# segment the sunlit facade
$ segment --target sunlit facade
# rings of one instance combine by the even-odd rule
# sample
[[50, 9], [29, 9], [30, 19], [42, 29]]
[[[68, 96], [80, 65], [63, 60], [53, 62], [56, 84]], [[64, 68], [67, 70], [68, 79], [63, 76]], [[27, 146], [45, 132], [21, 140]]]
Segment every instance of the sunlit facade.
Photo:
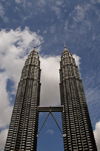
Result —
[[64, 151], [97, 151], [97, 150], [94, 137], [90, 119], [87, 106], [83, 88], [82, 81], [80, 78], [78, 68], [72, 55], [66, 47], [65, 47], [61, 57], [60, 68], [60, 86], [61, 102], [61, 106], [59, 107], [41, 107], [39, 106], [40, 98], [40, 75], [41, 71], [40, 68], [40, 64], [38, 52], [37, 52], [35, 46], [33, 50], [28, 57], [22, 70], [21, 78], [18, 87], [15, 102], [13, 111], [10, 124], [7, 138], [4, 151], [36, 151], [37, 149], [38, 126], [38, 122], [39, 112], [49, 112], [48, 117], [50, 113], [51, 114], [60, 130], [62, 132], [57, 122], [52, 113], [53, 112], [62, 112], [63, 137], [64, 145]]
[[15, 102], [13, 111], [9, 128], [7, 140], [6, 139], [5, 151], [32, 151], [30, 150], [35, 151], [37, 147], [37, 139], [38, 121], [38, 117], [37, 106], [39, 105], [40, 95], [40, 63], [38, 53], [36, 50], [35, 46], [33, 50], [31, 53], [30, 53], [27, 59], [23, 68], [21, 78], [19, 83], [18, 86]]
[[62, 55], [60, 65], [60, 87], [61, 101], [61, 105], [65, 106], [64, 107], [64, 112], [62, 112], [62, 116], [63, 132], [64, 150], [65, 151], [95, 151], [97, 150], [94, 137], [90, 119], [87, 106], [83, 88], [82, 81], [80, 78], [78, 68], [72, 55], [66, 47], [65, 47], [63, 52]]

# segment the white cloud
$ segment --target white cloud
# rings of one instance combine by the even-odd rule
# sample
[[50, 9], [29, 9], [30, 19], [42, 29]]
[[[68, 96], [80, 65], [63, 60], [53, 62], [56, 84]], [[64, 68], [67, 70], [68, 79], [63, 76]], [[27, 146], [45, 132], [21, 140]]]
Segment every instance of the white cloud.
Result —
[[32, 5], [31, 1], [23, 0], [15, 0], [16, 3], [22, 5], [25, 9], [27, 7], [31, 7]]
[[16, 3], [21, 3], [21, 0], [15, 0]]
[[0, 134], [0, 151], [3, 151], [5, 143], [7, 136], [8, 129], [3, 130]]
[[25, 0], [15, 0], [15, 2], [19, 4], [19, 3], [23, 3], [27, 1]]
[[6, 88], [7, 83], [7, 79], [6, 72], [2, 73], [0, 75], [0, 127], [4, 127], [8, 124], [9, 124], [11, 116], [12, 110], [13, 107], [10, 105], [9, 98]]
[[79, 6], [75, 7], [75, 12], [74, 10], [75, 15], [74, 13], [75, 16], [73, 17], [76, 22], [80, 22], [80, 21], [84, 20], [85, 16], [85, 12], [83, 8], [82, 7], [78, 5]]
[[[42, 41], [42, 37], [39, 36], [35, 33], [30, 32], [28, 28], [25, 28], [22, 32], [20, 28], [18, 28], [14, 31], [15, 30], [10, 30], [8, 33], [6, 30], [2, 30], [0, 33], [0, 68], [5, 70], [6, 73], [5, 74], [9, 77], [7, 78], [12, 78], [10, 79], [15, 81], [13, 82], [18, 82], [19, 76], [20, 76], [20, 72], [22, 68], [22, 64], [23, 65], [27, 55], [27, 51], [30, 51], [33, 47], [34, 42], [32, 41], [36, 41], [36, 44], [39, 45], [40, 45], [41, 41]], [[6, 45], [5, 43], [6, 41]]]
[[54, 133], [54, 131], [50, 129], [46, 131], [48, 132], [47, 133], [51, 134], [52, 136]]
[[37, 4], [40, 8], [41, 7], [45, 6], [46, 2], [45, 0], [39, 0]]
[[41, 75], [41, 84], [42, 82], [41, 89], [41, 97], [40, 101], [41, 99], [40, 104], [43, 105], [47, 106], [50, 105], [56, 105], [60, 104], [59, 86], [59, 77], [60, 61], [60, 56], [43, 56], [39, 59], [41, 60], [41, 70], [42, 68]]
[[91, 3], [96, 4], [96, 3], [100, 3], [100, 0], [90, 0]]
[[17, 86], [17, 82], [18, 82], [20, 77], [22, 68], [24, 64], [27, 55], [27, 51], [30, 51], [33, 47], [34, 41], [36, 41], [37, 45], [40, 45], [43, 41], [41, 36], [39, 36], [35, 33], [30, 32], [28, 28], [25, 28], [22, 32], [20, 28], [17, 29], [8, 31], [4, 30], [1, 30], [0, 33], [0, 69], [2, 69], [2, 72], [0, 72], [0, 127], [4, 127], [8, 124], [9, 124], [11, 114], [12, 110], [12, 106], [10, 103], [10, 98], [6, 88], [7, 84], [7, 80], [9, 79], [14, 82], [14, 86], [12, 88], [12, 92], [10, 92], [10, 94], [13, 93]]
[[0, 16], [6, 23], [8, 20], [8, 19], [5, 15], [5, 11], [4, 7], [0, 4]]
[[21, 10], [17, 7], [16, 6], [14, 12], [20, 12]]
[[[86, 93], [87, 101], [90, 102], [94, 102], [95, 99], [96, 101], [97, 104], [97, 100], [98, 102], [99, 100], [100, 95], [99, 97], [100, 91], [100, 89], [97, 87], [93, 88], [88, 88]], [[87, 83], [90, 83], [90, 80], [92, 85], [92, 78], [90, 78]]]
[[[11, 31], [1, 30], [0, 33], [0, 70], [2, 70], [2, 72], [0, 72], [0, 128], [5, 129], [8, 124], [9, 124], [11, 116], [12, 108], [13, 108], [11, 102], [10, 98], [10, 94], [14, 93], [17, 87], [17, 83], [19, 80], [21, 73], [22, 68], [24, 64], [26, 58], [28, 54], [32, 49], [34, 46], [35, 41], [37, 46], [40, 46], [43, 41], [43, 38], [35, 33], [36, 32], [32, 32], [27, 28], [25, 28], [22, 32], [20, 28], [15, 29], [17, 30], [9, 30]], [[41, 84], [42, 82], [41, 91], [41, 105], [56, 105], [60, 104], [59, 84], [59, 76], [60, 60], [60, 56], [42, 56], [40, 57], [41, 63], [41, 70], [42, 68], [41, 77]], [[7, 82], [9, 78], [14, 84], [11, 91], [9, 92], [8, 93], [7, 86]], [[2, 129], [0, 136], [4, 134], [4, 137], [1, 138], [5, 141], [5, 134], [7, 130], [3, 130]], [[78, 63], [79, 65], [78, 57], [74, 55]], [[1, 139], [0, 138], [0, 143], [2, 143], [3, 144]], [[38, 47], [38, 52], [40, 49], [40, 47]]]
[[79, 67], [80, 63], [80, 60], [81, 58], [75, 54], [73, 54], [73, 58], [74, 58], [77, 66]]
[[[34, 44], [35, 42], [38, 47], [43, 41], [43, 38], [35, 33], [36, 32], [32, 32], [26, 27], [22, 32], [20, 28], [18, 28], [15, 30], [5, 31], [7, 30], [1, 30], [0, 33], [0, 71], [1, 69], [0, 76], [0, 128], [4, 129], [9, 123], [10, 121], [12, 109], [13, 107], [10, 101], [10, 94], [14, 93], [14, 91], [16, 91], [17, 86], [17, 82], [18, 82], [20, 77], [22, 68], [24, 64], [25, 60], [27, 56], [27, 53], [33, 49]], [[3, 130], [2, 130], [0, 134], [0, 147], [1, 151], [4, 146], [7, 132], [7, 129]], [[8, 92], [7, 88], [7, 82], [9, 78], [14, 84], [12, 88], [11, 92]], [[39, 47], [38, 52], [40, 49]]]
[[[85, 3], [80, 5], [79, 4], [75, 7], [73, 11], [69, 14], [69, 16], [66, 21], [65, 24], [64, 30], [65, 29], [67, 33], [70, 32], [74, 33], [73, 30], [77, 32], [77, 28], [78, 29], [78, 33], [82, 34], [86, 34], [88, 31], [93, 29], [94, 31], [94, 25], [97, 24], [98, 24], [98, 22], [100, 19], [100, 10], [96, 7], [95, 6], [95, 5]], [[94, 16], [95, 16], [93, 20], [91, 20], [92, 12]], [[97, 23], [95, 23], [95, 18], [99, 18], [97, 20]], [[74, 35], [72, 34], [71, 34], [69, 35]], [[94, 23], [93, 21], [94, 19]]]
[[46, 30], [42, 32], [45, 33], [43, 34], [47, 33], [47, 30]]
[[59, 6], [61, 6], [63, 3], [63, 1], [59, 0], [55, 2], [57, 3], [56, 4]]
[[3, 17], [5, 13], [5, 11], [2, 5], [0, 3], [0, 16]]
[[55, 6], [53, 6], [52, 9], [55, 13], [57, 15], [57, 19], [60, 19], [61, 15], [61, 9], [59, 7]]
[[[32, 7], [33, 3], [34, 3], [36, 7], [44, 7], [46, 3], [46, 0], [40, 0], [36, 1], [36, 3], [32, 1], [22, 0], [15, 0], [16, 3], [22, 5], [24, 8], [29, 7], [29, 8]], [[44, 12], [46, 10], [43, 9], [40, 11]]]
[[96, 122], [94, 133], [95, 138], [98, 150], [99, 151], [100, 151], [100, 120], [97, 124]]
[[55, 26], [51, 26], [50, 29], [51, 33], [54, 33], [56, 29], [56, 27]]
[[[59, 77], [60, 61], [61, 56], [43, 56], [40, 58], [41, 62], [41, 70], [42, 68], [41, 75], [41, 83], [42, 83], [41, 87], [41, 91], [40, 104], [43, 106], [51, 106], [60, 105], [60, 94], [59, 85], [60, 81]], [[75, 59], [77, 65], [79, 66], [80, 62], [80, 57], [74, 54], [73, 56]]]

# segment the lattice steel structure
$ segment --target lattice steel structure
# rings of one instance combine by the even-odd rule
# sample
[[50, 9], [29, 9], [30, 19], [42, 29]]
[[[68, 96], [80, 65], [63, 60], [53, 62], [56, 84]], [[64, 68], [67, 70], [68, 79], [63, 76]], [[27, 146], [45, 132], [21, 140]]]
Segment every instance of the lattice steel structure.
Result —
[[38, 117], [37, 106], [39, 105], [40, 95], [40, 63], [38, 54], [35, 47], [34, 47], [33, 51], [29, 54], [28, 59], [27, 59], [23, 68], [21, 78], [19, 83], [18, 86], [15, 102], [10, 125], [7, 139], [4, 151], [32, 151], [36, 151], [37, 143], [37, 139], [38, 121]]
[[92, 128], [89, 115], [85, 97], [83, 88], [82, 81], [80, 78], [78, 68], [75, 63], [75, 61], [68, 49], [67, 50], [65, 46], [63, 53], [62, 54], [60, 65], [60, 87], [61, 101], [61, 105], [65, 106], [64, 107], [64, 112], [62, 112], [62, 119], [63, 131], [64, 149], [66, 151], [79, 151], [77, 150], [86, 151], [95, 151], [97, 150], [94, 137]]
[[[60, 65], [60, 86], [61, 102], [61, 106], [57, 107], [58, 106], [52, 107], [41, 107], [39, 106], [40, 98], [40, 64], [38, 52], [37, 52], [35, 46], [33, 50], [29, 55], [27, 59], [23, 68], [21, 78], [18, 87], [15, 102], [13, 111], [10, 124], [7, 138], [4, 151], [36, 151], [37, 147], [37, 137], [41, 130], [49, 115], [50, 114], [51, 114], [58, 127], [62, 134], [64, 142], [64, 151], [97, 151], [97, 150], [93, 133], [89, 115], [85, 97], [81, 79], [80, 78], [78, 68], [75, 63], [75, 61], [68, 49], [64, 48], [64, 50], [62, 54]], [[41, 127], [39, 133], [38, 130], [38, 120], [39, 112], [49, 112], [46, 118]], [[52, 112], [62, 112], [62, 117], [63, 133], [59, 126]]]

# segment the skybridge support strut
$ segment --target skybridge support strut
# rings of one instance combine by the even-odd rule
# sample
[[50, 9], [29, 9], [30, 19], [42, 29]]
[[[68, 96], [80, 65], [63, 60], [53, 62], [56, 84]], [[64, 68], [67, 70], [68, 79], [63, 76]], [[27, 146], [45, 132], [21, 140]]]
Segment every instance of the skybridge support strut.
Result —
[[64, 112], [64, 106], [48, 106], [50, 107], [46, 106], [38, 106], [37, 108], [37, 112], [49, 112], [41, 127], [37, 135], [38, 138], [38, 136], [46, 121], [49, 115], [51, 114], [60, 131], [62, 134], [62, 131], [54, 116], [52, 112]]

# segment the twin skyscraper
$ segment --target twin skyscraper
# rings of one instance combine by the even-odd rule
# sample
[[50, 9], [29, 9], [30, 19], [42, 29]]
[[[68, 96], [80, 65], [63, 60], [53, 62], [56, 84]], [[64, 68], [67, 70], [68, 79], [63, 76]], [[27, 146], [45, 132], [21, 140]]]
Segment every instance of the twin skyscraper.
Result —
[[46, 111], [50, 112], [50, 113], [58, 111], [62, 112], [62, 121], [63, 133], [64, 151], [97, 151], [96, 145], [94, 137], [90, 119], [87, 106], [84, 92], [83, 88], [82, 81], [80, 78], [78, 68], [72, 55], [69, 50], [65, 47], [61, 57], [60, 66], [60, 89], [61, 103], [61, 107], [39, 107], [40, 99], [40, 77], [41, 73], [39, 57], [38, 52], [37, 53], [35, 46], [33, 50], [28, 57], [22, 70], [22, 73], [20, 81], [18, 85], [18, 87], [15, 102], [13, 111], [10, 124], [7, 138], [4, 151], [36, 151], [37, 149], [37, 144], [38, 124], [39, 112]]

